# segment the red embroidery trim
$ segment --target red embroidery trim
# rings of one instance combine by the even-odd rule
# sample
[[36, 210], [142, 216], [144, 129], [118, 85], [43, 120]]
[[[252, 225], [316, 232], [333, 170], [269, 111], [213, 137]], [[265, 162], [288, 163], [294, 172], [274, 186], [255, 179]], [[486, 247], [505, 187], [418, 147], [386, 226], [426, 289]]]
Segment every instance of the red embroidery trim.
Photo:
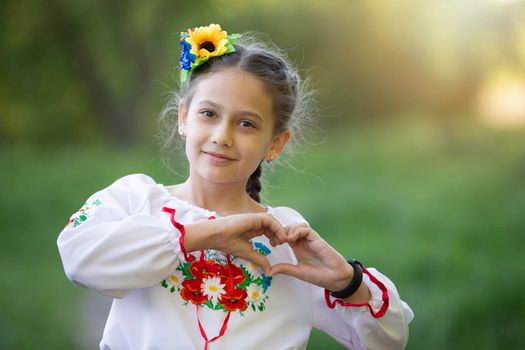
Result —
[[[231, 310], [229, 310], [224, 320], [218, 335], [209, 340], [200, 320], [199, 313], [199, 305], [196, 304], [196, 312], [199, 329], [201, 336], [205, 341], [204, 350], [208, 350], [209, 344], [223, 336], [225, 334], [230, 317], [231, 313]], [[226, 254], [228, 266], [228, 277], [230, 289], [230, 293], [234, 288], [234, 282], [231, 264], [231, 258], [229, 254]], [[205, 252], [203, 248], [200, 255], [199, 264], [202, 271], [205, 265]], [[207, 220], [211, 220], [215, 219], [215, 216], [210, 216]], [[193, 255], [190, 256], [195, 259]], [[202, 277], [200, 281], [202, 284]], [[181, 238], [182, 236], [182, 230], [181, 232]], [[181, 245], [182, 248], [182, 242]]]
[[356, 307], [367, 306], [371, 314], [375, 318], [379, 318], [384, 316], [388, 308], [389, 304], [389, 298], [388, 291], [385, 285], [381, 282], [374, 276], [363, 266], [363, 272], [367, 274], [372, 282], [378, 286], [382, 293], [382, 298], [383, 304], [379, 311], [375, 312], [369, 302], [356, 304], [345, 302], [344, 300], [338, 299], [331, 301], [330, 296], [331, 298], [330, 292], [325, 288], [325, 298], [327, 306], [332, 309], [336, 307], [334, 306], [337, 304], [347, 307], [349, 306]]
[[[199, 329], [202, 337], [205, 341], [204, 350], [208, 350], [209, 343], [213, 342], [221, 337], [225, 334], [230, 317], [231, 313], [231, 309], [227, 314], [224, 320], [218, 335], [209, 340], [205, 331], [201, 323], [199, 315], [199, 307], [200, 306], [196, 305], [196, 311]], [[229, 254], [226, 254], [228, 265], [228, 277], [230, 289], [230, 292], [232, 292], [234, 288], [234, 282], [232, 270], [231, 265], [231, 258]], [[202, 249], [201, 254], [200, 262], [201, 266], [204, 266], [204, 251]], [[211, 217], [210, 220], [215, 218]]]
[[186, 232], [184, 226], [175, 220], [174, 217], [176, 210], [173, 208], [164, 207], [163, 206], [162, 211], [170, 214], [170, 220], [173, 226], [175, 226], [179, 231], [181, 235], [180, 234], [179, 242], [180, 248], [183, 254], [186, 261], [194, 261], [195, 257], [191, 254], [187, 254], [184, 244], [184, 240]]
[[199, 329], [202, 337], [205, 341], [205, 343], [204, 350], [208, 350], [209, 343], [210, 343], [218, 339], [223, 336], [226, 330], [229, 319], [232, 311], [228, 311], [227, 315], [224, 321], [223, 322], [222, 326], [218, 335], [209, 340], [208, 339], [205, 331], [201, 323], [198, 311], [200, 306], [196, 305], [196, 310]]
[[[176, 210], [173, 208], [163, 207], [162, 211], [170, 214], [170, 221], [179, 231], [181, 235], [179, 239], [180, 248], [187, 262], [188, 261], [194, 261], [196, 258], [192, 255], [187, 253], [184, 244], [185, 230], [184, 226], [175, 220], [174, 217]], [[218, 335], [209, 340], [200, 320], [199, 313], [199, 305], [196, 303], [196, 314], [200, 333], [205, 342], [204, 350], [208, 350], [209, 343], [213, 342], [221, 337], [225, 334], [230, 317], [232, 311], [228, 311], [227, 315], [224, 320]], [[234, 282], [231, 264], [231, 258], [229, 254], [226, 254], [228, 265], [228, 275], [230, 291], [234, 291]], [[201, 250], [201, 254], [199, 262], [202, 271], [204, 267], [205, 261], [205, 254], [204, 250]], [[207, 220], [213, 220], [216, 216], [210, 216]], [[199, 282], [202, 283], [202, 277]]]

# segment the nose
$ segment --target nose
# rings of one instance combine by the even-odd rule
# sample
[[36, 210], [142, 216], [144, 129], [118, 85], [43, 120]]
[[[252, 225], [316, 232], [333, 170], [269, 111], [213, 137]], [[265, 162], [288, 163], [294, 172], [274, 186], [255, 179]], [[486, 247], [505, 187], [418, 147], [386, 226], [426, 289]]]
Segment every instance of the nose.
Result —
[[212, 133], [211, 137], [211, 141], [218, 146], [231, 147], [233, 143], [232, 131], [230, 127], [227, 122], [223, 122], [218, 124], [217, 124]]

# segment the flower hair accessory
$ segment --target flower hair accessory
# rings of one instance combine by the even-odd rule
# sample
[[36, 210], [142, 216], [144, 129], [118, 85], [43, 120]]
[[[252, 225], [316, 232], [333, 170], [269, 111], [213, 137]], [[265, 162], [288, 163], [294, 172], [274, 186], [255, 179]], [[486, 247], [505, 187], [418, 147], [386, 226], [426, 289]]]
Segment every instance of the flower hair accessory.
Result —
[[185, 82], [189, 76], [190, 72], [207, 61], [212, 57], [216, 56], [220, 56], [236, 51], [233, 45], [241, 35], [237, 34], [228, 35], [227, 32], [221, 29], [220, 25], [214, 24], [210, 24], [209, 26], [205, 26], [188, 29], [186, 32], [181, 32], [180, 41], [182, 48], [182, 52], [180, 60], [180, 65], [181, 69], [180, 76], [180, 81]]

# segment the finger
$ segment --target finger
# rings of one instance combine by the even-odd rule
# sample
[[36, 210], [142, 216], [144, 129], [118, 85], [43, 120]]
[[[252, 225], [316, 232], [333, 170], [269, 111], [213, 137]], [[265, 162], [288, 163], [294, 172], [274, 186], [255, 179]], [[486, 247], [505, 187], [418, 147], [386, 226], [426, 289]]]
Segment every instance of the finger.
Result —
[[249, 252], [242, 258], [244, 258], [254, 263], [262, 268], [267, 276], [270, 276], [271, 266], [267, 258], [253, 250]]
[[270, 272], [270, 276], [272, 276], [278, 274], [283, 274], [295, 277], [300, 279], [304, 279], [304, 273], [297, 265], [286, 263], [280, 263], [271, 267]]
[[306, 224], [302, 223], [298, 224], [295, 224], [284, 227], [284, 231], [287, 238], [288, 239], [290, 235], [298, 230], [310, 228], [311, 227]]
[[253, 238], [264, 235], [264, 236], [268, 237], [269, 240], [272, 247], [276, 247], [278, 243], [276, 237], [270, 232], [265, 232], [264, 228], [259, 230], [254, 230], [247, 232], [246, 232], [244, 237], [248, 240], [250, 240]]
[[284, 243], [282, 239], [280, 239], [276, 236], [274, 232], [266, 228], [261, 228], [263, 229], [254, 230], [246, 233], [246, 238], [251, 239], [258, 236], [262, 236], [263, 235], [267, 237], [270, 242], [270, 244], [274, 247], [280, 244]]
[[246, 231], [245, 237], [249, 240], [256, 237], [263, 235], [264, 235], [264, 230], [262, 229], [254, 229], [256, 230], [251, 230], [247, 232]]
[[308, 224], [304, 223], [298, 223], [290, 225], [289, 225], [284, 228], [286, 230], [293, 230], [299, 228], [309, 228], [310, 226]]
[[248, 240], [257, 236], [265, 235], [274, 245], [284, 243], [286, 237], [283, 226], [271, 214], [263, 213], [257, 214], [239, 214], [228, 217], [235, 220], [234, 222], [238, 225], [236, 229], [242, 231]]
[[286, 230], [287, 236], [287, 241], [290, 242], [295, 242], [301, 239], [306, 238], [312, 233], [312, 229], [310, 227], [306, 226], [295, 226], [293, 227], [289, 227], [287, 231]]
[[284, 243], [286, 240], [286, 235], [283, 227], [279, 221], [274, 217], [270, 214], [261, 214], [262, 228], [266, 228], [265, 235], [270, 239], [274, 238], [275, 243], [280, 244]]

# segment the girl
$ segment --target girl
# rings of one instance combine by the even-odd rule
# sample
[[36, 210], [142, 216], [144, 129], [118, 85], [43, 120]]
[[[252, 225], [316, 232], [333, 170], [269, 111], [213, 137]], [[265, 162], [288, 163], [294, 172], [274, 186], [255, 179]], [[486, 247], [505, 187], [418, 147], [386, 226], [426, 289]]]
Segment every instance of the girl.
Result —
[[75, 283], [114, 298], [100, 347], [106, 349], [305, 349], [312, 326], [321, 329], [349, 349], [402, 349], [406, 344], [413, 312], [400, 298], [393, 283], [375, 269], [368, 269], [353, 259], [346, 260], [311, 228], [303, 217], [291, 208], [263, 206], [259, 200], [261, 166], [264, 161], [272, 162], [279, 156], [290, 139], [304, 100], [303, 82], [284, 58], [259, 44], [247, 41], [238, 35], [229, 35], [217, 25], [195, 28], [181, 34], [181, 91], [170, 103], [163, 114], [164, 120], [175, 113], [179, 121], [170, 125], [172, 137], [178, 133], [183, 138], [190, 174], [184, 183], [165, 187], [144, 174], [127, 175], [91, 196], [60, 234], [58, 244], [66, 275]]

